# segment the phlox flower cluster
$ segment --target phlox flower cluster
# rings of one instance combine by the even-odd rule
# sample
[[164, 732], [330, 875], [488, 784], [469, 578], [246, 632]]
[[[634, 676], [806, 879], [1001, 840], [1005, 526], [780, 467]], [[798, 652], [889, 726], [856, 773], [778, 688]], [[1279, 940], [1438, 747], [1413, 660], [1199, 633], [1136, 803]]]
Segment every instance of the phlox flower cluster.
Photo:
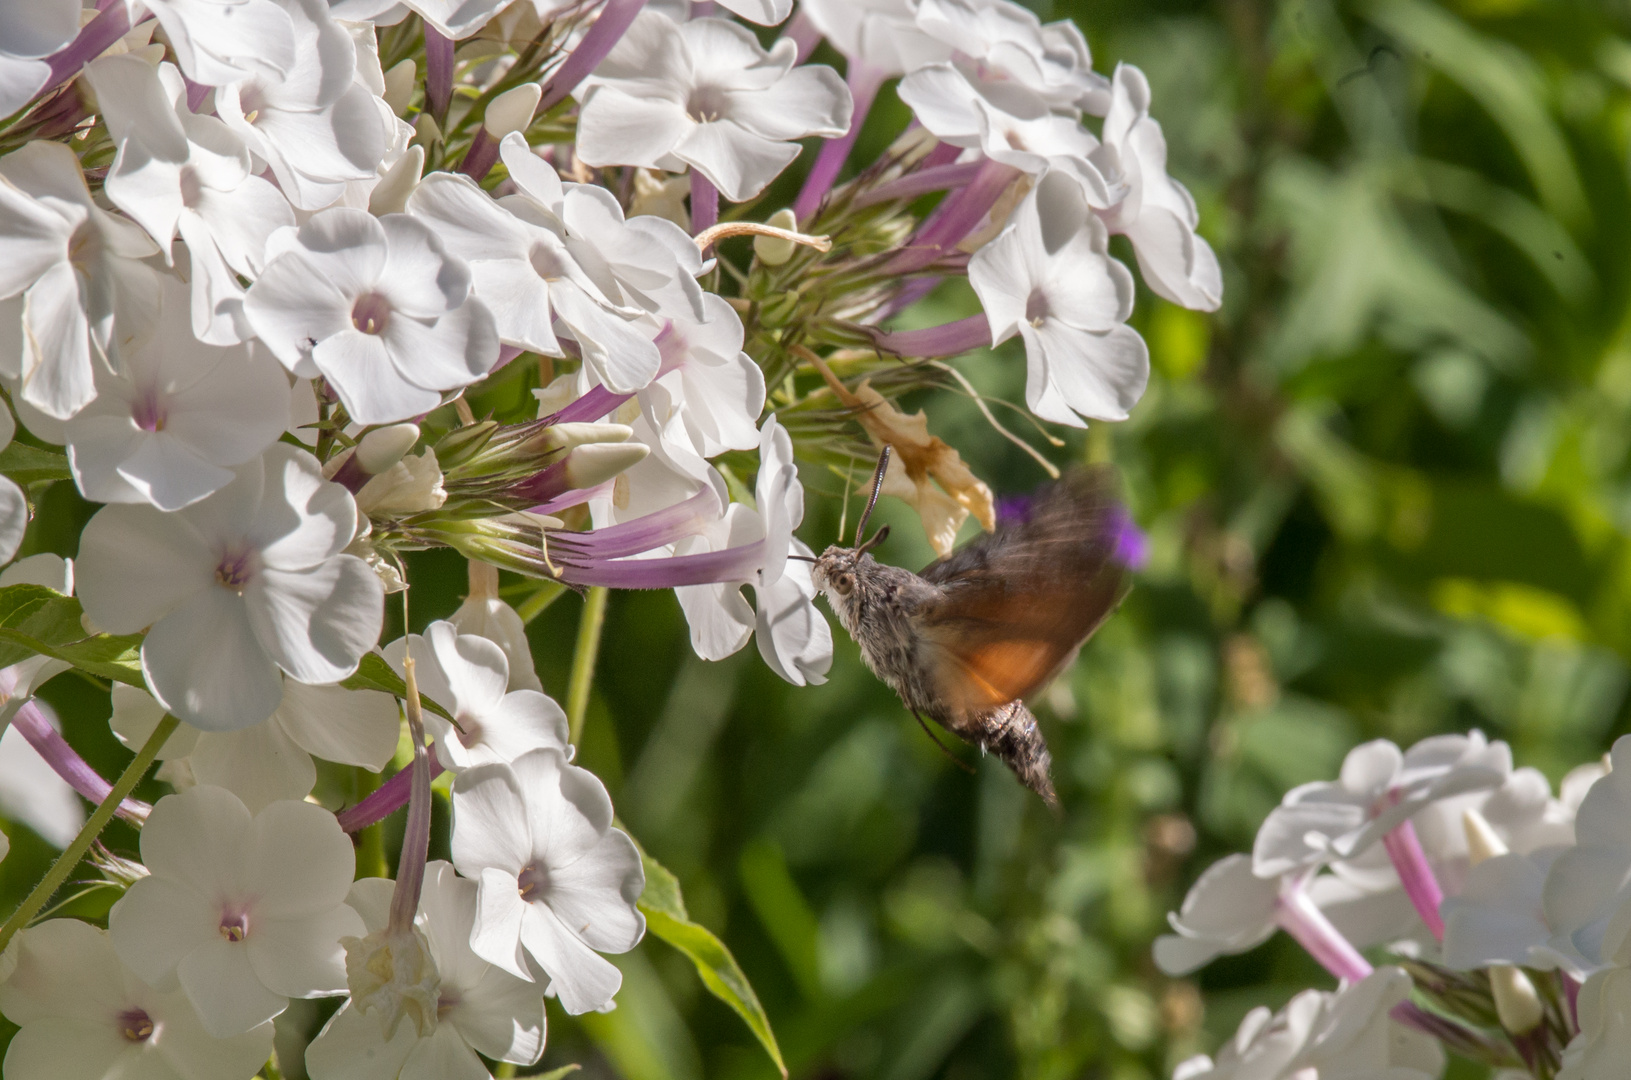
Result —
[[1631, 893], [1626, 884], [1631, 854], [1623, 836], [1631, 762], [1631, 738], [1621, 738], [1604, 760], [1574, 769], [1555, 794], [1540, 772], [1513, 766], [1510, 749], [1475, 732], [1429, 738], [1404, 751], [1382, 739], [1350, 751], [1337, 780], [1296, 787], [1264, 820], [1251, 853], [1226, 856], [1200, 875], [1154, 950], [1156, 963], [1170, 975], [1188, 974], [1219, 956], [1251, 950], [1283, 929], [1338, 981], [1337, 991], [1306, 990], [1278, 1013], [1256, 1009], [1216, 1056], [1191, 1058], [1173, 1073], [1180, 1079], [1441, 1075], [1446, 1051], [1520, 1075], [1589, 1080], [1623, 1075], [1631, 988]]
[[[891, 399], [930, 380], [929, 361], [1021, 338], [1029, 411], [1065, 426], [1125, 418], [1146, 387], [1149, 353], [1129, 323], [1136, 279], [1107, 246], [1124, 234], [1151, 291], [1199, 311], [1219, 306], [1223, 279], [1134, 67], [1099, 75], [1080, 32], [1005, 0], [801, 0], [724, 0], [716, 6], [617, 0], [29, 0], [0, 12], [0, 394], [0, 471], [70, 483], [94, 506], [70, 562], [28, 546], [38, 491], [0, 474], [0, 607], [39, 647], [0, 674], [0, 807], [66, 853], [0, 932], [0, 1011], [21, 1028], [3, 1063], [7, 1077], [249, 1078], [272, 1055], [273, 1027], [294, 999], [343, 998], [302, 1052], [307, 1076], [481, 1079], [495, 1061], [534, 1066], [545, 1052], [545, 997], [572, 1014], [613, 1009], [622, 976], [609, 959], [642, 941], [648, 858], [618, 826], [604, 785], [573, 760], [580, 724], [543, 691], [525, 624], [568, 587], [588, 594], [585, 619], [610, 589], [673, 589], [698, 656], [717, 661], [754, 641], [766, 665], [793, 686], [824, 681], [833, 637], [814, 600], [799, 461], [842, 469], [899, 443], [888, 491], [911, 503], [942, 554], [968, 517], [993, 528], [992, 493], [948, 446]], [[1448, 799], [1495, 798], [1510, 777], [1483, 760], [1408, 786], [1379, 820], [1359, 801], [1305, 794], [1318, 822], [1214, 886], [1261, 895], [1249, 926], [1186, 910], [1169, 953], [1190, 964], [1321, 912], [1327, 881], [1361, 907], [1387, 908], [1386, 868], [1369, 848]], [[110, 682], [111, 730], [137, 757], [116, 781], [81, 760], [37, 688], [74, 666]], [[1402, 1001], [1399, 977], [1381, 972], [1258, 1033], [1336, 1047], [1388, 1044], [1386, 1021], [1348, 1022]], [[103, 885], [120, 891], [104, 926], [59, 917], [31, 924], [114, 814], [140, 830], [138, 859], [97, 852]], [[446, 619], [404, 604], [405, 636], [382, 643], [388, 601], [414, 587], [404, 552], [449, 547], [469, 560], [469, 598]], [[1623, 927], [1595, 908], [1570, 937], [1533, 946], [1580, 979], [1618, 956]], [[967, 276], [985, 310], [943, 327], [894, 334], [883, 325], [948, 277]], [[875, 163], [850, 162], [857, 135], [888, 79], [917, 118]], [[394, 879], [359, 864], [352, 835], [406, 807], [406, 837]], [[432, 779], [449, 773], [452, 862], [427, 859]], [[1545, 835], [1478, 804], [1522, 859], [1569, 831], [1567, 814]], [[818, 143], [792, 207], [762, 205], [810, 141]], [[1467, 857], [1433, 849], [1420, 865], [1481, 895]], [[341, 807], [312, 794], [342, 769], [366, 795]], [[171, 791], [150, 805], [130, 794], [152, 763]], [[823, 37], [844, 57], [844, 72], [806, 60]], [[1581, 999], [1610, 1007], [1614, 984], [1598, 979]]]

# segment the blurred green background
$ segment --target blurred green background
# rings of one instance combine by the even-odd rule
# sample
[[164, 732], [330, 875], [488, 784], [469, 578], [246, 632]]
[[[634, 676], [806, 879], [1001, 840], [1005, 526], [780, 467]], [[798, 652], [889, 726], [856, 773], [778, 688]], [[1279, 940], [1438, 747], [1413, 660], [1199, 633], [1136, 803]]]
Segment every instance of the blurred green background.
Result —
[[[1156, 373], [1132, 421], [1063, 435], [1055, 460], [1113, 459], [1154, 552], [1127, 603], [1040, 704], [1066, 814], [1056, 821], [998, 765], [959, 747], [975, 774], [953, 767], [866, 669], [840, 629], [829, 683], [795, 690], [768, 673], [752, 647], [720, 665], [695, 660], [671, 594], [614, 594], [580, 761], [604, 778], [629, 829], [681, 879], [692, 914], [727, 941], [764, 1001], [795, 1076], [812, 1080], [1152, 1078], [1230, 1034], [1245, 1010], [1330, 981], [1283, 938], [1182, 981], [1160, 976], [1147, 953], [1190, 879], [1220, 854], [1248, 847], [1259, 819], [1290, 785], [1328, 776], [1355, 742], [1481, 727], [1556, 780], [1625, 729], [1631, 634], [1631, 185], [1631, 5], [1620, 0], [1218, 0], [1059, 0], [1039, 13], [1082, 23], [1101, 71], [1127, 60], [1148, 72], [1171, 149], [1171, 171], [1191, 187], [1226, 274], [1224, 310], [1199, 316], [1142, 293], [1134, 321], [1150, 343]], [[552, 1008], [547, 1068], [582, 1061], [587, 1076], [655, 1080], [755, 1080], [775, 1075], [746, 1029], [667, 945], [651, 940], [626, 958], [619, 1010], [574, 1021]], [[933, 392], [910, 400], [998, 492], [1029, 490], [1043, 474], [959, 396]], [[111, 773], [124, 758], [107, 733], [105, 697], [69, 677], [47, 688], [75, 745]], [[529, 627], [545, 689], [563, 699], [580, 603], [568, 596]], [[414, 561], [413, 624], [450, 614], [465, 590], [463, 562], [440, 552]], [[30, 549], [70, 552], [85, 509], [63, 483], [48, 493]], [[0, 867], [0, 908], [13, 906], [52, 854], [42, 841], [8, 824], [14, 852]], [[983, 392], [1023, 400], [1019, 342], [956, 364]], [[818, 550], [837, 534], [840, 478], [810, 468], [803, 538]], [[930, 552], [902, 505], [882, 506], [896, 528], [881, 557], [916, 568]], [[945, 288], [911, 315], [922, 326], [973, 311], [967, 288]], [[865, 161], [904, 124], [894, 102], [875, 111], [856, 157]], [[132, 851], [134, 835], [114, 829], [110, 845]]]

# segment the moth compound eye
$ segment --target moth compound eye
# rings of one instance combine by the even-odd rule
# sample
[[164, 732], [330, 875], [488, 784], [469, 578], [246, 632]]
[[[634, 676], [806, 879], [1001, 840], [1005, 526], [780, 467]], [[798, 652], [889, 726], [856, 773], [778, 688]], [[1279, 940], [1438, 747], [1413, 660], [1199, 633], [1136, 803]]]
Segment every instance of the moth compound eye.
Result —
[[848, 596], [853, 590], [855, 582], [853, 574], [846, 572], [837, 575], [834, 581], [834, 586], [837, 592], [841, 595]]

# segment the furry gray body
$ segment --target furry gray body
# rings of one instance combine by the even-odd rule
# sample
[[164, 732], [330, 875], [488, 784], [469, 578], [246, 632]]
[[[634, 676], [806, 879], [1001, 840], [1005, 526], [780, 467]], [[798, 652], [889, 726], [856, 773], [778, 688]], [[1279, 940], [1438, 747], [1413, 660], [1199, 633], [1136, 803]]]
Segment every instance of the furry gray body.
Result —
[[1056, 801], [1050, 774], [1051, 760], [1037, 722], [1023, 702], [1015, 700], [991, 709], [965, 710], [944, 699], [937, 688], [935, 646], [920, 633], [921, 620], [947, 598], [944, 588], [908, 570], [879, 562], [863, 552], [858, 559], [854, 549], [831, 546], [822, 554], [813, 568], [813, 578], [846, 631], [858, 643], [866, 666], [896, 692], [910, 711], [928, 717], [958, 737], [1000, 757], [1025, 784], [1053, 805]]

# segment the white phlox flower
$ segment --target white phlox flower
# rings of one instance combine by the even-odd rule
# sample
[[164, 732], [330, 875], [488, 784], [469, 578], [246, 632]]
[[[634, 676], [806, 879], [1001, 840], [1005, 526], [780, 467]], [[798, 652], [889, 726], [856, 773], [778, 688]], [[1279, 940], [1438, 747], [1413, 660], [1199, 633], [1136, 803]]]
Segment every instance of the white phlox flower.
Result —
[[497, 570], [489, 567], [479, 574], [472, 563], [471, 592], [449, 619], [459, 634], [482, 637], [498, 645], [505, 655], [508, 667], [507, 691], [530, 690], [542, 692], [542, 684], [537, 674], [524, 624], [516, 610], [497, 594]]
[[[20, 547], [25, 535], [30, 513], [29, 505], [25, 494], [19, 486], [8, 477], [0, 476], [0, 563], [10, 562]], [[8, 409], [0, 406], [0, 451], [9, 445], [15, 436], [16, 422]]]
[[612, 804], [601, 782], [586, 770], [570, 765], [559, 751], [540, 748], [511, 762], [478, 766], [461, 773], [454, 784], [453, 862], [463, 876], [479, 882], [478, 909], [469, 944], [478, 956], [522, 979], [535, 979], [529, 960], [541, 968], [564, 1009], [573, 1014], [609, 1009], [622, 980], [619, 970], [598, 953], [621, 953], [633, 948], [644, 934], [645, 920], [635, 905], [644, 888], [644, 875], [634, 843], [612, 824]]
[[3, 1063], [9, 1080], [110, 1080], [139, 1077], [143, 1080], [198, 1080], [204, 1076], [228, 1080], [249, 1080], [272, 1053], [273, 1026], [268, 1020], [222, 1038], [207, 1032], [186, 994], [175, 988], [155, 989], [122, 963], [107, 933], [80, 920], [52, 919], [20, 932], [11, 951], [16, 967], [0, 987], [0, 1011], [21, 1028], [11, 1041]]
[[300, 48], [310, 46], [301, 40], [287, 7], [276, 0], [123, 0], [134, 21], [142, 7], [152, 11], [175, 50], [182, 72], [196, 83], [220, 88], [254, 76], [280, 76], [297, 68]]
[[156, 273], [141, 261], [159, 250], [141, 228], [100, 208], [93, 202], [74, 152], [61, 143], [33, 142], [0, 160], [0, 328], [0, 375], [19, 388], [22, 400], [52, 418], [66, 419], [95, 397], [93, 363], [148, 333], [151, 313], [157, 306], [159, 285]]
[[375, 644], [382, 621], [383, 593], [379, 580], [361, 559], [341, 553], [357, 531], [354, 500], [342, 487], [322, 479], [316, 460], [303, 451], [277, 442], [259, 458], [237, 469], [235, 479], [210, 497], [169, 515], [148, 506], [107, 505], [85, 526], [77, 568], [83, 605], [94, 624], [112, 633], [132, 633], [150, 626], [141, 648], [144, 677], [156, 696], [176, 716], [204, 730], [231, 731], [258, 724], [275, 711], [285, 693], [279, 669], [304, 683], [335, 683], [354, 672], [362, 654]]
[[75, 482], [86, 498], [105, 503], [148, 503], [167, 512], [195, 503], [232, 481], [233, 469], [255, 458], [282, 434], [288, 409], [289, 379], [282, 367], [256, 342], [224, 346], [203, 343], [194, 336], [186, 287], [172, 278], [165, 278], [155, 334], [124, 353], [118, 373], [98, 365], [96, 372], [97, 398], [63, 424], [63, 433]]
[[1044, 98], [1012, 82], [974, 79], [952, 63], [938, 63], [919, 68], [903, 79], [898, 92], [927, 130], [946, 143], [981, 151], [987, 158], [1037, 177], [1052, 169], [1069, 175], [1079, 184], [1088, 203], [1098, 210], [1113, 206], [1126, 196], [1126, 183], [1117, 175], [1118, 163], [1114, 154], [1081, 125], [1074, 112], [1057, 113]]
[[192, 284], [193, 330], [202, 339], [225, 345], [250, 336], [242, 315], [242, 290], [236, 275], [257, 276], [262, 268], [266, 240], [275, 229], [294, 224], [294, 216], [283, 194], [272, 183], [251, 173], [251, 157], [243, 141], [216, 117], [193, 114], [187, 107], [186, 89], [178, 70], [166, 62], [155, 68], [136, 56], [110, 54], [89, 65], [85, 75], [95, 89], [111, 136], [120, 150], [107, 175], [105, 190], [113, 203], [143, 226], [169, 258], [177, 234], [186, 242]]
[[290, 997], [316, 997], [343, 993], [346, 985], [341, 938], [365, 932], [359, 915], [344, 903], [355, 871], [352, 844], [331, 813], [304, 801], [277, 801], [253, 815], [235, 795], [218, 787], [198, 786], [158, 801], [141, 832], [141, 856], [149, 875], [134, 883], [109, 913], [110, 934], [120, 959], [148, 984], [168, 989], [179, 983], [209, 1033], [223, 1038], [253, 1029], [284, 1011]]
[[[400, 0], [402, 6], [421, 16], [425, 22], [443, 36], [458, 41], [471, 36], [511, 5], [515, 0]], [[383, 11], [394, 5], [376, 0], [370, 5]], [[347, 13], [335, 17], [354, 18], [358, 16]], [[347, 0], [353, 4], [359, 0]]]
[[344, 195], [346, 181], [373, 180], [393, 135], [374, 95], [357, 77], [356, 49], [349, 33], [330, 16], [326, 0], [278, 0], [292, 23], [296, 46], [294, 64], [283, 73], [263, 72], [222, 87], [215, 96], [218, 115], [276, 175], [280, 187], [292, 203], [303, 210], [320, 210]]
[[919, 0], [915, 19], [920, 30], [953, 49], [955, 65], [972, 80], [1008, 85], [1039, 98], [1052, 110], [1073, 115], [1077, 109], [1102, 117], [1110, 107], [1110, 81], [1093, 71], [1090, 50], [1079, 28], [1067, 19], [1043, 25], [1034, 13], [1016, 3], [987, 0]]
[[1247, 1014], [1233, 1038], [1212, 1058], [1200, 1056], [1181, 1063], [1173, 1073], [1174, 1080], [1436, 1080], [1444, 1068], [1444, 1052], [1431, 1037], [1390, 1021], [1387, 1011], [1409, 997], [1411, 978], [1398, 967], [1382, 967], [1363, 980], [1332, 993], [1315, 990], [1302, 991], [1276, 1014], [1261, 1005]]
[[949, 58], [952, 47], [929, 36], [917, 24], [914, 0], [800, 0], [799, 12], [815, 26], [833, 47], [853, 63], [859, 63], [885, 76], [898, 76]]
[[1550, 943], [1555, 933], [1546, 920], [1544, 893], [1547, 872], [1559, 853], [1555, 848], [1528, 854], [1509, 853], [1496, 855], [1472, 867], [1461, 890], [1446, 899], [1441, 909], [1445, 924], [1442, 958], [1446, 966], [1467, 971], [1500, 963], [1540, 969], [1563, 967], [1578, 977], [1584, 974], [1572, 955], [1560, 954]]
[[49, 78], [51, 69], [46, 59], [72, 41], [79, 31], [79, 16], [83, 6], [76, 0], [35, 0], [29, 3], [9, 4], [0, 9], [0, 117], [9, 116], [22, 108], [44, 87]]
[[1126, 193], [1115, 205], [1099, 211], [1113, 233], [1125, 234], [1132, 243], [1145, 282], [1160, 296], [1191, 309], [1211, 312], [1221, 305], [1223, 285], [1220, 265], [1209, 243], [1196, 232], [1199, 216], [1194, 200], [1185, 187], [1166, 173], [1167, 145], [1160, 124], [1150, 116], [1150, 88], [1140, 69], [1124, 63], [1115, 69], [1113, 102], [1103, 128], [1104, 148], [1113, 153], [1116, 165], [1105, 167]]
[[621, 309], [610, 300], [580, 263], [551, 204], [562, 193], [559, 179], [551, 167], [524, 151], [514, 154], [508, 138], [502, 151], [515, 161], [518, 193], [495, 201], [463, 175], [436, 172], [422, 181], [408, 201], [408, 211], [429, 224], [450, 252], [468, 260], [474, 293], [493, 310], [499, 337], [507, 343], [554, 356], [565, 355], [553, 325], [557, 318], [579, 345], [585, 361], [604, 385], [622, 394], [644, 387], [656, 375], [660, 362], [655, 345], [631, 320], [641, 309]]
[[[400, 714], [391, 696], [373, 691], [353, 691], [334, 686], [310, 686], [285, 678], [281, 703], [268, 719], [241, 730], [226, 732], [204, 731], [183, 723], [159, 751], [161, 761], [182, 763], [194, 783], [220, 787], [232, 792], [254, 813], [278, 800], [301, 799], [311, 792], [317, 777], [313, 758], [380, 771], [391, 761], [399, 740]], [[165, 714], [165, 708], [140, 688], [118, 684], [113, 688], [110, 727], [119, 739], [132, 749], [143, 746]]]
[[784, 37], [767, 54], [747, 28], [719, 19], [698, 19], [680, 25], [659, 12], [647, 10], [637, 17], [623, 38], [577, 92], [581, 102], [577, 152], [590, 166], [631, 165], [681, 171], [688, 165], [702, 173], [726, 199], [738, 202], [757, 196], [800, 152], [794, 140], [813, 135], [840, 137], [849, 127], [853, 102], [842, 80], [832, 69], [818, 65], [795, 67], [796, 45]]
[[408, 420], [440, 405], [443, 392], [461, 388], [484, 376], [498, 360], [499, 341], [490, 311], [470, 294], [470, 271], [420, 220], [398, 213], [375, 218], [361, 210], [339, 207], [317, 213], [298, 229], [275, 233], [268, 247], [268, 265], [245, 297], [245, 312], [258, 335], [286, 367], [303, 378], [322, 374], [343, 402], [351, 420], [363, 425]]
[[426, 729], [436, 741], [436, 755], [444, 768], [457, 772], [477, 765], [511, 761], [536, 748], [546, 747], [569, 754], [567, 717], [557, 703], [537, 689], [509, 690], [509, 663], [502, 648], [484, 637], [460, 632], [450, 621], [435, 621], [427, 627], [424, 635], [409, 635], [385, 646], [384, 657], [400, 672], [406, 655], [414, 656], [420, 694], [444, 706], [455, 719], [457, 726], [428, 711], [424, 717]]
[[1593, 974], [1581, 987], [1576, 1005], [1580, 1031], [1564, 1050], [1561, 1070], [1556, 1074], [1557, 1080], [1616, 1080], [1625, 1074], [1626, 1062], [1631, 1059], [1631, 968], [1611, 967]]
[[1551, 866], [1543, 889], [1545, 920], [1556, 932], [1551, 944], [1566, 955], [1572, 951], [1593, 967], [1606, 963], [1625, 965], [1631, 961], [1631, 840], [1623, 826], [1631, 809], [1631, 736], [1621, 736], [1611, 750], [1612, 769], [1592, 786], [1580, 806], [1575, 822], [1576, 845], [1562, 852]]
[[[784, 680], [798, 686], [823, 683], [832, 658], [831, 629], [814, 604], [815, 590], [808, 561], [788, 558], [794, 554], [811, 558], [812, 551], [792, 534], [803, 518], [803, 489], [799, 482], [790, 438], [773, 414], [765, 419], [760, 438], [760, 469], [756, 483], [757, 510], [732, 503], [718, 525], [678, 544], [676, 555], [762, 545], [756, 562], [745, 566], [739, 581], [679, 587], [674, 590], [690, 624], [693, 648], [704, 659], [719, 659], [740, 649], [753, 633], [765, 663]], [[743, 584], [753, 586], [756, 601], [751, 607], [741, 592]]]
[[[437, 1008], [426, 1017], [428, 1030], [404, 1021], [387, 1037], [378, 1012], [360, 1010], [355, 998], [343, 1005], [306, 1050], [306, 1066], [313, 1080], [481, 1080], [489, 1074], [477, 1056], [528, 1065], [538, 1062], [544, 1048], [546, 1026], [542, 985], [520, 979], [476, 955], [470, 943], [477, 912], [477, 882], [455, 876], [452, 865], [436, 859], [427, 864], [416, 927], [423, 933], [438, 976]], [[385, 929], [394, 882], [370, 877], [354, 883], [348, 901], [374, 935]]]
[[1078, 184], [1060, 172], [1049, 172], [1025, 198], [1002, 233], [975, 253], [969, 264], [969, 280], [985, 309], [996, 345], [1018, 334], [1025, 343], [1027, 362], [1026, 400], [1030, 410], [1042, 419], [1085, 427], [1082, 417], [1122, 421], [1142, 395], [1149, 377], [1148, 349], [1140, 335], [1125, 323], [1133, 308], [1133, 279], [1125, 267], [1108, 255], [1106, 229], [1089, 208]]
[[1503, 742], [1490, 742], [1476, 729], [1467, 735], [1436, 736], [1420, 741], [1403, 754], [1393, 743], [1380, 739], [1357, 747], [1346, 756], [1337, 781], [1308, 783], [1290, 791], [1261, 826], [1253, 850], [1254, 871], [1264, 877], [1336, 860], [1352, 860], [1428, 805], [1448, 797], [1500, 786], [1512, 771], [1510, 748]]
[[757, 446], [760, 438], [756, 424], [767, 397], [763, 372], [743, 350], [744, 330], [737, 312], [723, 298], [711, 293], [704, 296], [704, 319], [688, 319], [676, 312], [656, 338], [664, 360], [658, 378], [638, 393], [641, 409], [655, 428], [666, 435], [683, 432], [694, 455], [709, 459], [731, 450], [749, 450]]

